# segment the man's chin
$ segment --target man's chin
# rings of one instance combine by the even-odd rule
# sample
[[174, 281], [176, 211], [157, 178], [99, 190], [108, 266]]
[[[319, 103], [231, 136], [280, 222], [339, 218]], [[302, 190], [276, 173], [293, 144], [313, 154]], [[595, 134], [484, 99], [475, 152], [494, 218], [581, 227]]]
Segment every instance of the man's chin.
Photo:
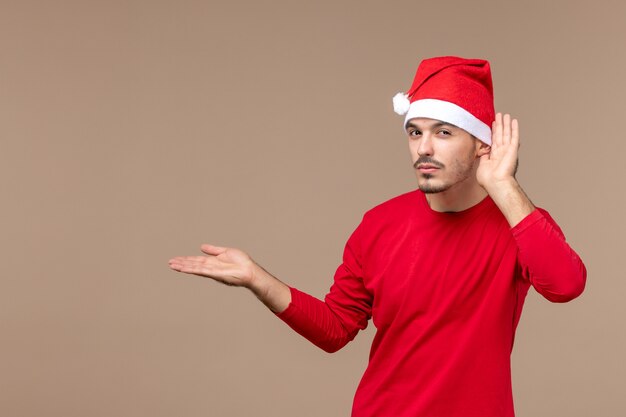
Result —
[[427, 194], [433, 194], [442, 192], [447, 190], [449, 187], [443, 184], [434, 184], [427, 182], [422, 181], [418, 181], [418, 188], [423, 192]]
[[432, 194], [439, 193], [445, 191], [444, 189], [432, 188], [424, 187], [419, 187], [422, 192], [426, 194]]

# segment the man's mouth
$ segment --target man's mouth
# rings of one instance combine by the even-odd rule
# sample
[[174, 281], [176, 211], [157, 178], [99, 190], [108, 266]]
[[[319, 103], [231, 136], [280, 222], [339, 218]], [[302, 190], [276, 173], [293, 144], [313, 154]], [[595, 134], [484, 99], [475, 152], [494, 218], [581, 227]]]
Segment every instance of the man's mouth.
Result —
[[426, 173], [430, 173], [435, 171], [439, 169], [440, 168], [436, 166], [431, 164], [421, 164], [417, 166], [417, 169], [421, 172]]

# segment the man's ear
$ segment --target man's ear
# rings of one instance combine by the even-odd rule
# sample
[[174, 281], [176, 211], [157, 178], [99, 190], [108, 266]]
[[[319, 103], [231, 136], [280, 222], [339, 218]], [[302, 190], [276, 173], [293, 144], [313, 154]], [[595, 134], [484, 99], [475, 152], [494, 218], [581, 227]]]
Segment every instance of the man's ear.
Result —
[[491, 146], [486, 144], [487, 143], [481, 142], [479, 140], [480, 146], [477, 152], [477, 156], [480, 157], [481, 157], [486, 154], [490, 153], [491, 149]]

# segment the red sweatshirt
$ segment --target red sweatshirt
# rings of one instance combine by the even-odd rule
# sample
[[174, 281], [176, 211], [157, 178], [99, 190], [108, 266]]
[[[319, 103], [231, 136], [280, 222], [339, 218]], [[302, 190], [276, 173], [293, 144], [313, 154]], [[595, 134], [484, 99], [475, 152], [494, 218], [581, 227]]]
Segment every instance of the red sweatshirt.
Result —
[[580, 258], [568, 245], [561, 230], [545, 210], [537, 208], [512, 229], [490, 196], [465, 211], [450, 213], [436, 212], [429, 207], [424, 194], [417, 189], [388, 200], [367, 211], [345, 245], [342, 264], [337, 268], [331, 288], [323, 301], [291, 287], [292, 300], [287, 309], [276, 315], [297, 332], [325, 351], [334, 352], [352, 340], [371, 318], [377, 330], [371, 348], [369, 363], [355, 394], [352, 417], [514, 417], [510, 364], [515, 332], [529, 286], [552, 302], [567, 302], [582, 293], [586, 280], [586, 269]]

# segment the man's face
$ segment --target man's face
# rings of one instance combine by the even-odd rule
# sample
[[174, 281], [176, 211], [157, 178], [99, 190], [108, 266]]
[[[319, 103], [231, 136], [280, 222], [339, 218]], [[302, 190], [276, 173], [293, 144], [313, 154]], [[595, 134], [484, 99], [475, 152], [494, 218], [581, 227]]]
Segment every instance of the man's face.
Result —
[[439, 193], [455, 187], [461, 187], [472, 185], [476, 180], [477, 157], [488, 150], [487, 146], [464, 130], [451, 124], [437, 120], [425, 118], [415, 118], [408, 121], [406, 127], [411, 155], [417, 178], [419, 188], [426, 193]]

